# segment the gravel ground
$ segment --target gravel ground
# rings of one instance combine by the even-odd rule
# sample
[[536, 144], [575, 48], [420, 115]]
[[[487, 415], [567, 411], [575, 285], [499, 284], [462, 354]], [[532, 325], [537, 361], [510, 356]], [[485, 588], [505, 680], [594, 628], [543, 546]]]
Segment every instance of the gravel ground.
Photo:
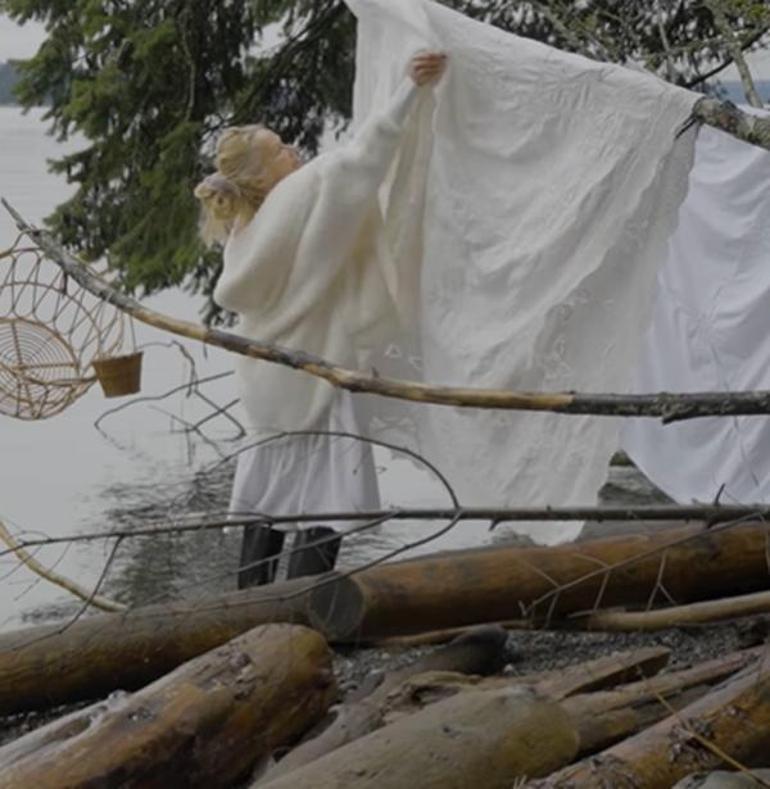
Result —
[[[504, 673], [512, 677], [558, 669], [615, 653], [645, 647], [661, 646], [672, 650], [667, 670], [674, 670], [724, 655], [736, 650], [764, 643], [770, 627], [770, 618], [753, 617], [731, 623], [693, 628], [674, 628], [651, 633], [596, 633], [553, 631], [510, 631], [506, 647], [507, 657]], [[335, 669], [341, 694], [354, 690], [374, 675], [407, 666], [438, 647], [434, 646], [423, 646], [391, 649], [373, 648], [336, 652]]]

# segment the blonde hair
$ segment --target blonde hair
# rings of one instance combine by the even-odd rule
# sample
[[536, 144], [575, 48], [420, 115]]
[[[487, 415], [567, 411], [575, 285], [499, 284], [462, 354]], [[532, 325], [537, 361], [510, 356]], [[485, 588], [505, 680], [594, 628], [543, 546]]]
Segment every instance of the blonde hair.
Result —
[[259, 161], [255, 161], [254, 133], [264, 128], [260, 126], [241, 126], [226, 128], [217, 142], [216, 163], [217, 171], [209, 175], [195, 187], [194, 195], [201, 203], [202, 208], [201, 237], [207, 245], [226, 241], [237, 218], [241, 217], [244, 222], [248, 222], [259, 208], [273, 184], [269, 174]]

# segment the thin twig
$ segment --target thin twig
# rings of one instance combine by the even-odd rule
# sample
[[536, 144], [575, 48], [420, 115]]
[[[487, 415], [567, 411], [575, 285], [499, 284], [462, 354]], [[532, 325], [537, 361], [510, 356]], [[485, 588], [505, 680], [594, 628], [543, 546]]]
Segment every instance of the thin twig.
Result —
[[661, 554], [674, 547], [678, 547], [700, 538], [705, 534], [715, 534], [749, 521], [758, 519], [756, 513], [752, 513], [743, 517], [716, 525], [705, 530], [696, 532], [687, 536], [678, 538], [666, 544], [638, 554], [610, 565], [605, 569], [592, 571], [563, 584], [556, 589], [545, 593], [531, 602], [527, 608], [527, 615], [533, 617], [536, 608], [549, 600], [553, 597], [602, 575], [627, 567], [644, 560]]
[[[115, 541], [98, 579], [97, 580], [90, 595], [76, 613], [63, 625], [55, 630], [12, 647], [13, 650], [18, 650], [62, 634], [77, 622], [84, 614], [93, 603], [94, 599], [97, 595], [108, 573], [123, 538], [118, 537]], [[130, 607], [121, 612], [115, 612], [126, 614], [130, 612]]]

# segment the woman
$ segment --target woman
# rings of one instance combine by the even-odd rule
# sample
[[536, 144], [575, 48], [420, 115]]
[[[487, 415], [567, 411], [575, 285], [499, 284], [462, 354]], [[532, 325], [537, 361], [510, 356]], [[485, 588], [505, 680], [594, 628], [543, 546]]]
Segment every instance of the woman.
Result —
[[[244, 336], [316, 354], [344, 366], [364, 367], [371, 351], [386, 337], [397, 319], [392, 268], [382, 241], [378, 192], [391, 167], [406, 122], [425, 92], [444, 72], [446, 58], [442, 53], [419, 53], [409, 62], [408, 75], [385, 110], [365, 125], [349, 143], [302, 166], [297, 152], [271, 131], [259, 126], [233, 127], [223, 133], [217, 144], [216, 171], [194, 190], [204, 209], [203, 239], [224, 244], [224, 269], [214, 291], [215, 302], [240, 316], [239, 332]], [[237, 369], [242, 399], [252, 430], [305, 431], [316, 434], [293, 436], [240, 453], [230, 506], [231, 513], [349, 511], [379, 508], [379, 496], [371, 448], [365, 443], [319, 435], [326, 431], [359, 433], [351, 395], [304, 373], [239, 356]], [[307, 527], [297, 535], [287, 577], [316, 574], [333, 568], [341, 539], [332, 535], [343, 524]], [[248, 527], [242, 557], [247, 563], [278, 555], [284, 535], [267, 527]], [[273, 580], [277, 560], [239, 573], [239, 586]]]

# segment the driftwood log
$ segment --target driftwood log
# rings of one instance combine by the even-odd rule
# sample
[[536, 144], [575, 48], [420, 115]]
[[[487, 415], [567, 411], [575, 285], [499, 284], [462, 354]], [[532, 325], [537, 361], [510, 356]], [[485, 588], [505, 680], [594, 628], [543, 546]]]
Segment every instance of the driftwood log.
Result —
[[176, 786], [193, 787], [225, 787], [244, 777], [256, 762], [295, 738], [324, 715], [335, 694], [330, 652], [321, 635], [307, 628], [287, 625], [270, 625], [255, 629], [192, 661], [124, 700], [75, 713], [63, 722], [56, 721], [0, 750], [0, 788], [9, 789], [60, 789], [64, 787], [140, 787], [147, 789]]
[[642, 677], [651, 677], [663, 669], [668, 663], [670, 656], [670, 649], [663, 647], [647, 647], [605, 656], [550, 672], [545, 676], [534, 678], [534, 686], [538, 692], [556, 700], [564, 699], [577, 694], [584, 694], [637, 680]]
[[224, 595], [212, 601], [165, 604], [136, 608], [124, 614], [103, 614], [83, 619], [65, 628], [58, 626], [37, 627], [0, 635], [0, 715], [45, 708], [59, 704], [104, 696], [116, 689], [133, 690], [156, 679], [184, 662], [258, 625], [271, 622], [306, 623], [304, 591], [309, 585], [306, 578]]
[[600, 611], [573, 621], [580, 626], [590, 630], [621, 631], [650, 631], [690, 625], [705, 624], [743, 617], [770, 613], [770, 591], [756, 593], [669, 607], [648, 611], [628, 611], [620, 610]]
[[692, 772], [701, 772], [723, 767], [728, 761], [750, 767], [764, 762], [770, 749], [770, 673], [761, 659], [697, 701], [640, 733], [621, 742], [593, 757], [561, 770], [540, 781], [534, 781], [527, 785], [539, 789], [595, 789], [611, 786], [615, 789], [667, 789]]
[[369, 733], [382, 726], [385, 720], [385, 703], [389, 695], [410, 678], [430, 671], [450, 671], [465, 674], [480, 675], [491, 674], [503, 667], [507, 634], [499, 627], [482, 627], [468, 632], [445, 647], [423, 657], [407, 667], [386, 673], [374, 690], [355, 694], [334, 713], [334, 718], [330, 725], [316, 736], [295, 748], [264, 775], [263, 781], [269, 781], [311, 762], [340, 747]]
[[0, 636], [0, 715], [102, 696], [116, 689], [132, 690], [155, 679], [185, 661], [257, 625], [273, 621], [313, 624], [332, 641], [351, 641], [361, 637], [370, 639], [519, 618], [524, 608], [530, 613], [534, 624], [603, 606], [645, 606], [657, 584], [680, 602], [751, 592], [768, 587], [764, 523], [707, 529], [697, 525], [655, 534], [615, 537], [562, 546], [522, 548], [501, 546], [442, 554], [375, 567], [351, 577], [328, 575], [318, 587], [314, 580], [304, 579], [231, 593], [207, 602], [167, 604], [134, 609], [124, 614], [106, 614], [83, 619], [70, 626], [33, 628]]
[[300, 768], [268, 782], [258, 784], [259, 789], [297, 789], [302, 786], [317, 789], [352, 787], [360, 789], [402, 789], [409, 786], [424, 789], [467, 789], [468, 785], [489, 789], [510, 789], [517, 777], [545, 775], [570, 761], [577, 753], [578, 735], [568, 715], [557, 703], [541, 698], [529, 689], [516, 688], [490, 691], [469, 691], [438, 702], [338, 749]]
[[537, 624], [572, 613], [610, 606], [646, 606], [658, 585], [680, 603], [765, 589], [769, 586], [765, 549], [767, 526], [759, 523], [711, 529], [696, 525], [654, 534], [620, 536], [552, 547], [493, 547], [452, 552], [396, 563], [384, 564], [353, 576], [340, 578], [313, 591], [308, 601], [311, 620], [332, 642], [382, 638], [477, 623], [518, 619], [525, 610]]

